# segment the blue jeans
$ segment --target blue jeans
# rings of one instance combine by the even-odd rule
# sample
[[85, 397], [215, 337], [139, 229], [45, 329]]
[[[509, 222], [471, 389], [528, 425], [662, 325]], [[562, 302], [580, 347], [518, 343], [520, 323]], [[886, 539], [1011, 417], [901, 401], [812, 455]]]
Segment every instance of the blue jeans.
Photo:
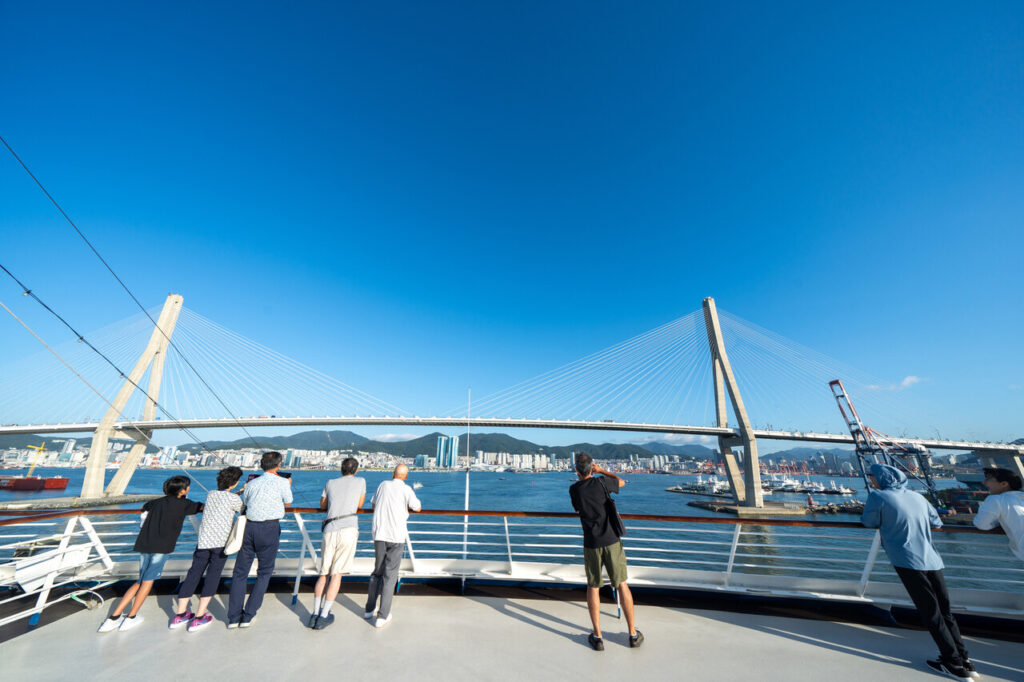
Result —
[[[281, 529], [279, 520], [258, 522], [249, 520], [246, 524], [242, 545], [237, 555], [234, 567], [228, 605], [228, 622], [251, 622], [260, 607], [274, 569], [279, 546]], [[248, 575], [254, 559], [258, 560], [257, 577], [251, 593], [246, 601], [245, 597]]]
[[178, 593], [179, 598], [189, 598], [194, 594], [205, 571], [206, 575], [200, 597], [211, 597], [216, 593], [227, 557], [223, 547], [217, 548], [196, 549], [193, 556], [193, 562], [186, 576], [180, 585]]

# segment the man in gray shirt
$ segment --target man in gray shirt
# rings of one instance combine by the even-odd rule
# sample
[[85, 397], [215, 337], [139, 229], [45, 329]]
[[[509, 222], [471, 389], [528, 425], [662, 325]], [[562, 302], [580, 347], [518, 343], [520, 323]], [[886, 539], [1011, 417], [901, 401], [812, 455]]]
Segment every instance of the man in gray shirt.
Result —
[[408, 537], [407, 522], [409, 511], [420, 511], [421, 505], [413, 490], [404, 482], [408, 475], [408, 467], [403, 464], [395, 468], [392, 480], [381, 482], [372, 499], [374, 513], [372, 525], [375, 555], [375, 568], [370, 578], [364, 617], [368, 620], [374, 618], [379, 596], [381, 604], [373, 625], [377, 628], [385, 627], [391, 620], [391, 606], [403, 549]]
[[322, 530], [322, 555], [321, 574], [315, 586], [313, 608], [307, 626], [320, 631], [334, 622], [334, 616], [329, 613], [339, 591], [342, 575], [350, 573], [358, 538], [358, 526], [357, 513], [364, 503], [366, 491], [365, 479], [355, 477], [359, 462], [354, 458], [348, 457], [341, 464], [341, 477], [328, 481], [322, 493], [320, 508], [326, 512]]

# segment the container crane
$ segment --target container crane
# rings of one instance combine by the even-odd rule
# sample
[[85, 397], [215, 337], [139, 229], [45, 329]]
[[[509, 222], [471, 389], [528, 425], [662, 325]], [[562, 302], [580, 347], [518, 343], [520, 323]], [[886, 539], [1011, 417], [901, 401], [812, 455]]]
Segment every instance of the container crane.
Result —
[[864, 426], [841, 380], [828, 382], [834, 397], [853, 438], [855, 451], [866, 488], [870, 488], [868, 480], [868, 469], [872, 463], [886, 464], [895, 467], [923, 485], [934, 504], [942, 506], [931, 474], [930, 457], [927, 449], [915, 444], [904, 443]]

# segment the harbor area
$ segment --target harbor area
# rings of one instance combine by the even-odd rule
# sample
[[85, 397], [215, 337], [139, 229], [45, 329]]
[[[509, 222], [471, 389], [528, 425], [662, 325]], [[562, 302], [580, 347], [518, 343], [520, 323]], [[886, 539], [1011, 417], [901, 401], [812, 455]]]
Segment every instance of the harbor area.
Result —
[[[124, 679], [179, 680], [194, 674], [229, 679], [333, 680], [340, 676], [403, 680], [491, 680], [696, 679], [782, 681], [938, 680], [939, 676], [926, 668], [924, 659], [935, 656], [934, 644], [925, 630], [847, 620], [823, 620], [810, 612], [785, 609], [739, 609], [725, 601], [716, 609], [710, 600], [637, 595], [637, 626], [646, 636], [642, 648], [629, 649], [626, 627], [606, 593], [601, 616], [606, 650], [597, 653], [588, 646], [589, 619], [582, 590], [473, 586], [464, 594], [420, 584], [404, 584], [394, 602], [392, 623], [378, 631], [362, 619], [365, 583], [346, 581], [334, 607], [335, 623], [320, 632], [305, 628], [312, 596], [306, 589], [293, 606], [290, 591], [269, 592], [251, 628], [228, 630], [225, 625], [226, 593], [217, 594], [210, 607], [216, 622], [196, 632], [167, 629], [173, 610], [173, 595], [165, 592], [147, 600], [140, 614], [146, 621], [131, 631], [99, 634], [95, 631], [114, 604], [109, 600], [97, 610], [68, 606], [63, 617], [48, 613], [38, 627], [0, 643], [5, 675], [10, 679]], [[1024, 680], [1024, 647], [1018, 642], [968, 635], [965, 640], [983, 680]]]

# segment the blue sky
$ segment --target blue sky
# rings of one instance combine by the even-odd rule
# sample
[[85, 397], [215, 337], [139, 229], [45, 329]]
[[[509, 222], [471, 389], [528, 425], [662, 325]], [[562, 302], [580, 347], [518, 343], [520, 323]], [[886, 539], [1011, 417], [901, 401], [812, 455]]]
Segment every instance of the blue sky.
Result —
[[[720, 307], [897, 385], [909, 375], [925, 379], [900, 393], [943, 424], [944, 434], [999, 439], [1024, 436], [1024, 361], [1020, 358], [1024, 296], [1024, 8], [1015, 2], [818, 5], [814, 3], [482, 3], [260, 4], [239, 10], [194, 3], [89, 6], [9, 2], [0, 27], [0, 81], [5, 98], [0, 131], [147, 306], [175, 290], [200, 314], [364, 390], [418, 412], [443, 411], [463, 402], [467, 386], [486, 394], [684, 315], [712, 294]], [[0, 260], [84, 331], [136, 313], [134, 306], [5, 150], [0, 157]], [[0, 296], [50, 341], [68, 338], [10, 284], [0, 282]], [[7, 318], [0, 322], [0, 356], [11, 361], [38, 351], [34, 341]], [[553, 432], [550, 443], [580, 437]]]

